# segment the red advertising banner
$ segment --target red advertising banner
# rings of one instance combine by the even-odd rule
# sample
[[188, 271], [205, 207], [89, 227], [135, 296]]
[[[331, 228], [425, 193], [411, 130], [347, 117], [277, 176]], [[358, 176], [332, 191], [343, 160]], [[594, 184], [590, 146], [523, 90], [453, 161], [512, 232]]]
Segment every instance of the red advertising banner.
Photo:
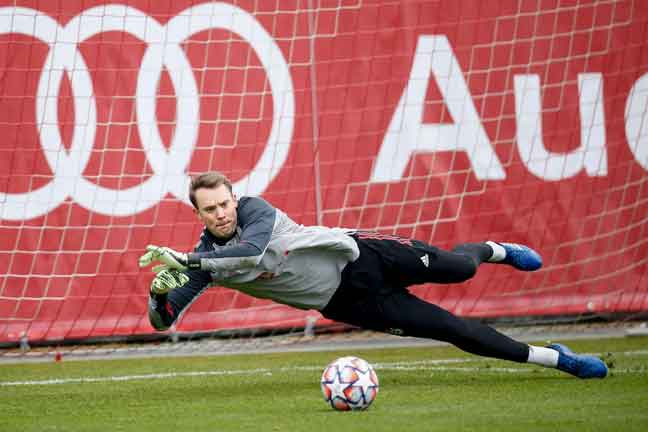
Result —
[[[208, 2], [175, 0], [34, 2], [0, 0], [0, 342], [22, 338], [52, 340], [152, 333], [145, 310], [152, 273], [138, 268], [137, 259], [150, 243], [191, 251], [202, 229], [186, 197], [189, 175], [217, 169], [231, 177], [237, 195], [260, 195], [301, 223], [368, 229], [420, 239], [447, 249], [462, 241], [501, 240], [527, 243], [542, 253], [545, 265], [539, 272], [520, 274], [500, 266], [482, 266], [473, 281], [459, 285], [428, 285], [412, 288], [417, 294], [465, 317], [574, 315], [648, 311], [648, 3], [636, 0], [401, 0], [319, 0]], [[292, 309], [221, 288], [207, 290], [179, 320], [177, 331], [299, 326], [319, 313]]]

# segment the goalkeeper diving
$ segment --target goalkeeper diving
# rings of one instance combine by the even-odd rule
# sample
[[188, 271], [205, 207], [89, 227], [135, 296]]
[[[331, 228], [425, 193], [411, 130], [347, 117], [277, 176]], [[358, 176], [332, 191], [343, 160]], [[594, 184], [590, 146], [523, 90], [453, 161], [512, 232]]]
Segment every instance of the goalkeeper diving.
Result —
[[603, 378], [609, 373], [606, 363], [594, 356], [576, 354], [563, 345], [536, 346], [517, 341], [480, 322], [463, 319], [440, 307], [419, 298], [408, 291], [409, 286], [425, 283], [458, 283], [472, 278], [482, 264], [508, 265], [520, 271], [535, 271], [543, 265], [540, 254], [525, 245], [492, 241], [459, 244], [449, 252], [417, 240], [373, 232], [297, 224], [279, 209], [259, 197], [235, 197], [229, 180], [219, 172], [208, 172], [192, 178], [189, 194], [195, 213], [205, 227], [194, 251], [186, 253], [160, 245], [150, 245], [138, 262], [142, 268], [153, 264], [156, 275], [151, 284], [148, 312], [151, 323], [156, 330], [167, 330], [188, 306], [210, 285], [222, 286], [238, 290], [255, 297], [268, 299], [303, 310], [317, 310], [326, 318], [366, 329], [399, 335], [434, 339], [450, 343], [463, 350], [477, 355], [523, 363], [530, 363], [558, 369], [580, 378]]

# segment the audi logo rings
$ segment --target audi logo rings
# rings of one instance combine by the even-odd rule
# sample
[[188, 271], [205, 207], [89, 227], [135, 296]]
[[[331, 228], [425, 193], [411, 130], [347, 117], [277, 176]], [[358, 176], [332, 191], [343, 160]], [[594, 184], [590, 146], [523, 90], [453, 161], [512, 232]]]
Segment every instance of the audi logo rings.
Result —
[[[47, 162], [54, 176], [51, 182], [38, 189], [23, 193], [0, 193], [0, 218], [8, 220], [23, 220], [42, 216], [59, 206], [69, 197], [81, 206], [96, 213], [118, 216], [132, 215], [153, 207], [169, 192], [187, 204], [189, 179], [185, 172], [192, 156], [200, 125], [200, 96], [191, 65], [180, 44], [194, 33], [216, 28], [225, 29], [237, 34], [253, 47], [268, 77], [273, 98], [273, 121], [265, 149], [249, 174], [233, 185], [236, 194], [260, 195], [285, 163], [292, 138], [295, 106], [292, 78], [284, 56], [272, 37], [252, 15], [237, 7], [221, 3], [210, 3], [187, 8], [163, 25], [136, 8], [114, 4], [96, 7], [84, 11], [62, 26], [52, 18], [34, 9], [18, 7], [0, 7], [0, 34], [18, 33], [43, 41], [50, 47], [37, 87], [36, 115], [39, 138]], [[137, 186], [120, 190], [102, 187], [85, 179], [82, 174], [92, 154], [97, 126], [97, 110], [91, 74], [77, 45], [100, 32], [119, 31], [133, 35], [148, 44], [137, 76], [135, 102], [138, 131], [146, 157], [154, 174]], [[168, 151], [163, 144], [156, 122], [156, 90], [164, 67], [168, 71], [176, 96], [176, 126]], [[69, 152], [64, 146], [59, 128], [57, 103], [64, 72], [68, 74], [74, 103], [75, 121]]]

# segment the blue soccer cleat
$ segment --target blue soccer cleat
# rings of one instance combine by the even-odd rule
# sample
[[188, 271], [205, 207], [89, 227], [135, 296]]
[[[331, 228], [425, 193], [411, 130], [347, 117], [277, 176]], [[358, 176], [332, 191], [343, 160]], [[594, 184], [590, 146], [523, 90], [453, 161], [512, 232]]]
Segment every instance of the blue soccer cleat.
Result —
[[603, 378], [607, 376], [608, 372], [608, 367], [602, 360], [594, 356], [588, 355], [581, 355], [573, 353], [569, 348], [561, 344], [555, 343], [547, 346], [547, 348], [553, 349], [559, 352], [558, 364], [557, 367], [558, 369], [583, 379], [594, 378]]
[[506, 250], [506, 257], [501, 261], [499, 263], [507, 264], [512, 266], [519, 270], [526, 271], [533, 271], [539, 269], [542, 265], [542, 258], [536, 251], [524, 245], [513, 243], [497, 243], [500, 245]]

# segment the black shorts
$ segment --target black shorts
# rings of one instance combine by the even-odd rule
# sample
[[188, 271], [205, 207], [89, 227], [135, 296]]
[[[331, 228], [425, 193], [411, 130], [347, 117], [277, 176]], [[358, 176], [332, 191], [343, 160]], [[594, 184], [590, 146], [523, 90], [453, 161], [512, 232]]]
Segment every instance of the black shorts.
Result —
[[479, 264], [487, 260], [492, 252], [485, 244], [461, 244], [450, 253], [420, 241], [373, 233], [359, 232], [353, 235], [360, 250], [359, 258], [344, 268], [340, 285], [326, 307], [320, 311], [326, 318], [367, 329], [399, 335], [429, 338], [451, 343], [466, 351], [481, 355], [522, 362], [527, 360], [529, 346], [515, 341], [487, 326], [476, 321], [464, 320], [436, 305], [427, 302], [410, 293], [406, 287], [427, 282], [440, 283], [452, 283], [464, 281], [474, 275]]
[[[357, 232], [352, 236], [358, 245], [360, 255], [357, 260], [348, 264], [343, 271], [341, 283], [330, 302], [322, 311], [324, 315], [344, 317], [347, 323], [350, 319], [356, 319], [357, 308], [370, 307], [376, 309], [375, 304], [380, 303], [396, 293], [408, 293], [407, 287], [430, 282], [437, 283], [451, 283], [464, 281], [473, 276], [479, 263], [470, 255], [444, 251], [421, 241], [370, 232]], [[366, 314], [371, 311], [365, 311], [363, 318], [357, 318], [366, 327]], [[374, 315], [380, 310], [374, 310], [369, 315]]]
[[395, 291], [400, 291], [409, 286], [426, 283], [455, 283], [462, 282], [473, 277], [480, 263], [490, 257], [490, 249], [485, 249], [483, 244], [467, 244], [461, 245], [451, 252], [445, 251], [418, 240], [370, 232], [358, 232], [352, 235], [359, 247], [360, 255], [356, 261], [348, 264], [343, 271], [341, 284], [338, 290], [355, 297], [364, 296], [385, 295]]

